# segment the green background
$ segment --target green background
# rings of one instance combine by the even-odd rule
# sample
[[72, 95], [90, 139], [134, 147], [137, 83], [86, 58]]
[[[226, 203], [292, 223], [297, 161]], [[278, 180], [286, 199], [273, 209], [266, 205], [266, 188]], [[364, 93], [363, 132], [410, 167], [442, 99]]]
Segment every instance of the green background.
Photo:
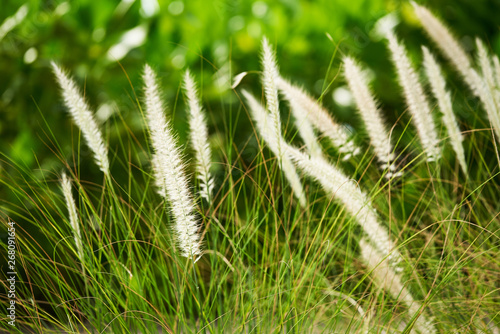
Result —
[[[405, 108], [384, 41], [373, 34], [376, 21], [392, 12], [401, 22], [396, 28], [399, 37], [404, 40], [416, 62], [420, 62], [420, 44], [431, 44], [413, 13], [411, 5], [404, 1], [355, 0], [343, 1], [232, 1], [226, 0], [204, 1], [89, 1], [68, 2], [52, 1], [27, 1], [27, 17], [0, 41], [0, 151], [15, 161], [43, 171], [62, 168], [61, 158], [55, 156], [48, 131], [52, 131], [61, 146], [65, 159], [72, 160], [75, 148], [70, 138], [74, 139], [78, 132], [65, 110], [49, 64], [53, 60], [69, 70], [82, 88], [91, 108], [96, 111], [105, 104], [112, 115], [101, 123], [112, 151], [126, 123], [132, 132], [144, 131], [144, 124], [136, 99], [141, 99], [141, 72], [145, 63], [151, 64], [160, 74], [167, 103], [182, 143], [187, 135], [185, 105], [180, 82], [184, 70], [190, 67], [200, 83], [204, 107], [208, 111], [211, 134], [220, 133], [241, 109], [239, 98], [228, 86], [230, 77], [243, 71], [259, 71], [260, 40], [266, 35], [276, 49], [282, 74], [305, 87], [316, 97], [322, 96], [322, 102], [337, 118], [354, 126], [359, 125], [353, 115], [354, 108], [336, 106], [331, 94], [337, 86], [345, 85], [339, 69], [342, 55], [349, 54], [359, 58], [375, 72], [374, 89], [383, 104], [389, 123], [393, 123]], [[500, 3], [496, 1], [465, 1], [421, 1], [451, 26], [467, 50], [473, 51], [475, 35], [482, 38], [498, 53], [500, 47], [498, 23], [494, 14], [500, 12]], [[119, 62], [108, 56], [109, 49], [119, 42], [125, 32], [139, 26], [147, 33], [142, 44], [129, 51]], [[24, 2], [20, 1], [2, 1], [0, 21], [14, 14]], [[243, 141], [252, 134], [248, 116], [244, 115], [234, 125]], [[254, 72], [240, 84], [258, 95], [261, 91], [258, 75]], [[460, 96], [456, 98], [457, 111], [462, 121], [467, 119], [467, 109], [460, 106], [470, 104], [472, 96]], [[99, 175], [99, 171], [90, 164], [80, 172]], [[37, 57], [30, 64], [26, 51], [36, 49]], [[87, 148], [81, 145], [82, 157], [91, 156]], [[449, 80], [451, 86], [463, 86], [455, 80]], [[10, 165], [4, 161], [1, 168], [8, 169]], [[118, 117], [125, 122], [112, 122]]]

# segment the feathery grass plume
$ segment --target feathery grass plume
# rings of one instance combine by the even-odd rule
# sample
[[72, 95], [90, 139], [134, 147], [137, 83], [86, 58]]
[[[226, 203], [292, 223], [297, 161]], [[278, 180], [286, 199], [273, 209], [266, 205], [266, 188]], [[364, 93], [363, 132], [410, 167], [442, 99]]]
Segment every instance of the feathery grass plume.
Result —
[[343, 204], [345, 208], [355, 219], [363, 229], [369, 238], [376, 246], [382, 254], [387, 257], [395, 267], [401, 262], [401, 256], [395, 245], [391, 240], [387, 230], [379, 223], [377, 215], [370, 202], [367, 196], [358, 186], [354, 181], [345, 176], [342, 172], [322, 158], [310, 157], [290, 145], [285, 143], [286, 152], [306, 174], [314, 178], [320, 183], [327, 193], [332, 195]]
[[72, 78], [70, 78], [64, 70], [55, 63], [53, 61], [51, 64], [56, 77], [61, 88], [65, 104], [70, 114], [75, 122], [82, 132], [85, 139], [88, 145], [93, 152], [98, 166], [105, 175], [109, 175], [108, 149], [104, 142], [102, 135], [92, 113], [89, 108]]
[[71, 228], [72, 228], [78, 256], [82, 264], [82, 270], [84, 267], [83, 263], [84, 257], [82, 239], [81, 235], [76, 206], [72, 193], [71, 188], [71, 182], [65, 173], [62, 174], [61, 186], [66, 203], [69, 215]]
[[262, 77], [262, 83], [264, 88], [267, 105], [267, 109], [270, 115], [272, 121], [271, 134], [274, 138], [273, 140], [276, 144], [277, 153], [274, 153], [277, 155], [279, 163], [281, 164], [282, 151], [281, 146], [281, 140], [280, 136], [281, 130], [280, 128], [281, 124], [279, 110], [278, 89], [277, 91], [276, 81], [279, 76], [279, 72], [274, 53], [267, 39], [264, 36], [262, 43], [262, 64], [263, 68]]
[[364, 122], [373, 147], [382, 169], [389, 168], [389, 178], [396, 167], [392, 164], [394, 157], [393, 148], [390, 139], [390, 134], [381, 115], [381, 111], [376, 102], [369, 88], [366, 76], [360, 67], [352, 57], [344, 57], [344, 63], [345, 75], [350, 89], [356, 102], [359, 113]]
[[208, 130], [205, 116], [198, 97], [196, 84], [193, 77], [188, 69], [184, 76], [184, 87], [189, 106], [189, 122], [191, 142], [196, 155], [197, 178], [201, 181], [200, 185], [201, 189], [199, 194], [210, 203], [212, 191], [214, 186], [214, 182], [210, 174], [211, 158], [211, 152], [208, 140]]
[[161, 162], [157, 153], [153, 153], [151, 159], [151, 165], [153, 172], [153, 176], [155, 184], [157, 188], [157, 192], [161, 197], [166, 198], [167, 196], [165, 187], [165, 183], [163, 181], [163, 176], [164, 174], [161, 169]]
[[164, 111], [164, 107], [160, 95], [160, 90], [157, 82], [156, 75], [150, 66], [146, 65], [144, 71], [143, 78], [145, 86], [145, 98], [146, 114], [149, 126], [152, 144], [154, 150], [153, 165], [156, 169], [155, 173], [157, 185], [161, 185], [160, 192], [163, 192], [170, 204], [171, 211], [175, 222], [174, 227], [177, 241], [182, 251], [182, 255], [194, 259], [194, 256], [200, 254], [201, 250], [200, 238], [198, 232], [198, 224], [195, 217], [195, 205], [190, 193], [187, 178], [184, 172], [182, 157], [170, 125], [165, 116]]
[[423, 27], [431, 38], [441, 50], [448, 60], [453, 64], [455, 68], [461, 75], [464, 80], [473, 92], [478, 93], [478, 88], [477, 73], [473, 68], [471, 60], [462, 47], [445, 25], [426, 8], [411, 1], [417, 16], [421, 22]]
[[467, 175], [467, 167], [464, 150], [462, 145], [463, 137], [454, 114], [453, 111], [450, 93], [447, 90], [445, 81], [442, 75], [441, 69], [433, 56], [427, 48], [424, 46], [422, 47], [424, 58], [424, 67], [433, 93], [438, 102], [439, 108], [443, 116], [443, 120], [448, 132], [452, 146], [456, 154], [461, 167], [465, 175]]
[[[460, 74], [473, 93], [479, 97], [488, 115], [490, 121], [497, 134], [500, 143], [500, 106], [494, 101], [500, 101], [500, 96], [496, 97], [497, 93], [488, 88], [488, 73], [484, 73], [485, 69], [483, 67], [483, 74], [484, 78], [473, 68], [471, 60], [457, 41], [441, 21], [434, 16], [428, 9], [413, 2], [412, 3], [416, 13], [422, 23], [422, 25], [429, 35]], [[487, 67], [491, 67], [491, 63], [485, 59], [481, 60], [482, 46], [478, 45], [479, 57], [479, 62]]]
[[[253, 95], [245, 90], [241, 91], [247, 101], [259, 132], [273, 153], [278, 157], [278, 148], [277, 137], [283, 142], [284, 140], [282, 137], [281, 132], [277, 134], [273, 134], [273, 120], [260, 103], [256, 99]], [[299, 201], [300, 207], [306, 207], [306, 199], [301, 182], [294, 165], [287, 153], [285, 151], [281, 158], [281, 167], [285, 176], [289, 182], [294, 194]]]
[[493, 55], [493, 60], [495, 72], [495, 77], [497, 89], [500, 90], [500, 61], [497, 55]]
[[396, 37], [392, 33], [388, 33], [389, 48], [392, 54], [393, 62], [397, 70], [400, 84], [403, 89], [407, 104], [417, 130], [418, 135], [427, 156], [427, 161], [435, 161], [439, 159], [440, 155], [440, 151], [438, 145], [438, 138], [429, 105], [424, 92], [417, 75], [407, 55], [405, 47], [397, 41]]
[[308, 111], [304, 109], [304, 107], [295, 100], [289, 100], [289, 105], [295, 120], [295, 124], [299, 132], [299, 134], [303, 140], [306, 146], [309, 153], [313, 156], [322, 157], [322, 150], [317, 140], [317, 136], [311, 123], [308, 116]]
[[478, 61], [480, 65], [481, 70], [481, 74], [486, 84], [488, 89], [494, 100], [498, 109], [498, 102], [496, 99], [494, 92], [496, 89], [496, 82], [494, 68], [492, 65], [490, 58], [489, 53], [486, 47], [482, 41], [478, 38], [476, 38], [477, 51], [477, 55]]
[[478, 75], [481, 85], [479, 85], [480, 99], [481, 99], [486, 110], [490, 121], [497, 135], [497, 139], [500, 143], [500, 95], [497, 88], [493, 67], [486, 47], [480, 39], [476, 39], [477, 49], [477, 56], [481, 71], [481, 75]]
[[401, 300], [408, 308], [408, 313], [410, 317], [417, 317], [414, 324], [414, 328], [418, 330], [422, 334], [428, 334], [437, 333], [431, 322], [427, 319], [423, 313], [418, 315], [422, 307], [421, 304], [415, 301], [408, 289], [404, 286], [402, 276], [395, 272], [387, 262], [384, 255], [382, 254], [369, 243], [362, 238], [359, 243], [360, 246], [362, 259], [374, 278], [376, 283], [381, 286], [384, 290], [389, 292], [394, 299]]
[[327, 110], [323, 107], [302, 89], [294, 85], [279, 76], [277, 83], [278, 87], [290, 104], [301, 106], [301, 110], [305, 111], [308, 118], [313, 125], [320, 131], [329, 138], [333, 145], [342, 153], [346, 153], [344, 160], [348, 159], [352, 156], [359, 154], [362, 150], [355, 145], [353, 141], [350, 139], [350, 135], [346, 128], [336, 123], [329, 114]]

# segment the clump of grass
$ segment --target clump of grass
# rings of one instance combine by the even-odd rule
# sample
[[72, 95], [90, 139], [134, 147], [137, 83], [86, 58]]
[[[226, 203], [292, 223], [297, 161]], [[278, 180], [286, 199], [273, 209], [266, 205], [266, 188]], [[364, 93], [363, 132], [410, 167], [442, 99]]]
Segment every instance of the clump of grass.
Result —
[[[349, 133], [313, 98], [280, 76], [275, 55], [267, 39], [263, 41], [262, 78], [265, 106], [246, 90], [239, 112], [248, 105], [252, 116], [238, 121], [256, 126], [256, 137], [244, 138], [231, 133], [237, 122], [231, 115], [222, 118], [227, 132], [219, 133], [225, 149], [213, 151], [222, 162], [222, 181], [217, 196], [212, 196], [211, 152], [207, 138], [209, 126], [199, 100], [194, 77], [187, 71], [184, 78], [191, 142], [195, 151], [193, 167], [210, 202], [208, 213], [194, 199], [187, 171], [189, 164], [166, 114], [158, 78], [149, 65], [144, 67], [144, 100], [136, 109], [145, 112], [148, 132], [139, 134], [127, 130], [109, 146], [113, 158], [113, 178], [109, 173], [108, 146], [73, 81], [54, 64], [67, 106], [100, 168], [107, 176], [102, 184], [85, 179], [68, 164], [56, 137], [47, 131], [52, 147], [70, 173], [79, 195], [73, 197], [70, 178], [48, 173], [37, 174], [3, 155], [3, 165], [13, 167], [2, 171], [0, 182], [13, 196], [1, 202], [3, 224], [11, 218], [18, 221], [19, 262], [24, 275], [18, 285], [19, 327], [27, 332], [197, 333], [206, 332], [316, 333], [321, 332], [362, 333], [402, 332], [411, 333], [498, 332], [500, 294], [496, 285], [500, 268], [498, 253], [498, 165], [494, 162], [491, 131], [473, 129], [464, 143], [452, 112], [450, 97], [437, 62], [424, 49], [424, 58], [430, 82], [461, 167], [467, 167], [467, 173], [457, 173], [445, 154], [433, 164], [424, 163], [441, 155], [429, 106], [403, 46], [393, 37], [389, 38], [406, 98], [427, 156], [422, 160], [411, 142], [406, 148], [388, 134], [380, 111], [359, 68], [347, 57], [346, 73], [379, 162], [388, 164], [393, 162], [392, 152], [401, 152], [401, 179], [382, 179], [369, 152], [346, 163], [337, 158], [354, 156], [366, 147], [355, 145]], [[482, 74], [470, 67], [467, 71], [479, 75], [471, 82], [482, 102], [493, 107], [496, 103], [492, 93], [500, 80], [498, 58], [490, 56], [484, 46], [478, 45]], [[290, 144], [282, 121], [278, 89], [289, 102], [308, 154]], [[310, 125], [326, 135], [338, 150], [333, 157], [314, 144], [318, 139]], [[241, 142], [263, 139], [270, 151], [240, 152]], [[440, 32], [444, 42], [456, 48], [448, 33]], [[298, 171], [316, 180], [320, 186], [301, 177]], [[432, 26], [441, 28], [434, 17], [427, 18]], [[481, 115], [474, 113], [474, 122], [481, 122]], [[72, 236], [66, 226], [68, 212]], [[111, 122], [126, 122], [121, 117]], [[459, 62], [467, 65], [467, 56]]]

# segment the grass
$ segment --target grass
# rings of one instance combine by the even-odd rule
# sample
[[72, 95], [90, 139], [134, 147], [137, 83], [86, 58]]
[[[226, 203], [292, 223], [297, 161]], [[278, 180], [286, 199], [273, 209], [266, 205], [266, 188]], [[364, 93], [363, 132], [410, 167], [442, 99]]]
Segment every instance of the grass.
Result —
[[[401, 178], [387, 180], [379, 170], [365, 133], [359, 129], [355, 139], [367, 151], [347, 161], [342, 161], [327, 139], [319, 137], [326, 156], [368, 192], [379, 217], [404, 257], [402, 276], [405, 286], [422, 306], [417, 315], [410, 317], [402, 295], [394, 297], [375, 279], [374, 270], [361, 260], [359, 244], [363, 234], [358, 223], [312, 179], [302, 178], [308, 202], [304, 209], [299, 206], [273, 155], [254, 129], [250, 138], [240, 138], [236, 124], [253, 124], [248, 110], [242, 102], [238, 109], [223, 111], [223, 129], [218, 130], [218, 149], [213, 149], [215, 184], [212, 203], [197, 197], [197, 212], [202, 222], [203, 256], [196, 262], [181, 256], [173, 232], [169, 206], [156, 192], [150, 160], [152, 153], [147, 132], [126, 131], [115, 137], [110, 148], [111, 173], [109, 177], [86, 179], [81, 174], [83, 168], [99, 168], [88, 163], [93, 159], [76, 128], [72, 128], [72, 155], [68, 158], [62, 149], [61, 140], [53, 135], [47, 120], [42, 138], [60, 159], [73, 183], [73, 196], [77, 202], [84, 254], [80, 262], [69, 221], [69, 217], [60, 185], [61, 167], [46, 169], [40, 160], [38, 170], [31, 170], [3, 154], [0, 182], [10, 196], [1, 202], [1, 220], [5, 227], [10, 220], [16, 221], [17, 244], [17, 328], [10, 327], [3, 316], [0, 325], [12, 332], [163, 333], [412, 333], [417, 316], [427, 316], [438, 333], [497, 333], [500, 325], [500, 262], [499, 251], [500, 206], [498, 149], [493, 135], [482, 115], [473, 109], [466, 125], [464, 148], [470, 174], [464, 175], [450, 145], [443, 139], [439, 144], [444, 154], [439, 162], [426, 162], [405, 114], [394, 126], [401, 130], [394, 142]], [[119, 128], [130, 128], [118, 115], [107, 126], [107, 136]], [[289, 125], [284, 137], [295, 143], [300, 143], [296, 131]], [[137, 113], [142, 113], [140, 100], [134, 97]], [[193, 190], [199, 189], [197, 179], [192, 177]], [[2, 303], [8, 303], [7, 294], [1, 294]], [[442, 139], [444, 127], [437, 127]], [[186, 166], [194, 171], [194, 162]], [[186, 147], [186, 156], [193, 153]]]

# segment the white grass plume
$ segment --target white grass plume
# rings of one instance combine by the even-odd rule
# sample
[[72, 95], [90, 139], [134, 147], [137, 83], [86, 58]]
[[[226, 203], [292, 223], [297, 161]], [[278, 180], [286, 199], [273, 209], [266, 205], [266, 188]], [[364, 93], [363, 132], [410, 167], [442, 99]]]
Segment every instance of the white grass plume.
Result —
[[475, 77], [477, 74], [473, 68], [470, 58], [466, 53], [460, 44], [444, 24], [426, 8], [411, 1], [417, 16], [421, 22], [423, 27], [427, 33], [436, 44], [450, 62], [454, 65], [455, 69], [459, 72], [464, 80], [473, 92], [478, 92], [478, 83]]
[[460, 74], [471, 90], [475, 95], [479, 97], [486, 111], [491, 124], [496, 132], [500, 143], [500, 93], [491, 90], [490, 86], [487, 81], [492, 72], [488, 72], [487, 68], [491, 68], [491, 62], [488, 66], [489, 60], [481, 57], [488, 53], [480, 41], [478, 44], [478, 59], [483, 71], [483, 75], [481, 75], [472, 67], [472, 62], [459, 43], [442, 22], [433, 15], [428, 9], [413, 2], [412, 3], [416, 13], [422, 23], [422, 25], [429, 35]]
[[157, 82], [156, 75], [150, 66], [146, 65], [144, 71], [143, 78], [145, 86], [145, 104], [146, 114], [149, 126], [154, 154], [155, 177], [162, 179], [155, 183], [161, 186], [161, 190], [169, 201], [174, 221], [175, 234], [183, 256], [193, 258], [201, 252], [200, 238], [198, 232], [198, 224], [194, 215], [195, 207], [189, 189], [187, 178], [184, 171], [182, 158], [175, 138], [170, 125], [167, 121], [164, 112], [165, 109], [160, 96], [160, 90]]
[[61, 88], [65, 104], [76, 125], [79, 127], [88, 145], [93, 152], [97, 164], [104, 174], [109, 175], [109, 169], [108, 150], [105, 144], [100, 130], [95, 120], [93, 115], [72, 78], [70, 78], [64, 70], [55, 63], [53, 61], [51, 64], [56, 77]]
[[440, 109], [443, 116], [443, 120], [450, 138], [451, 144], [456, 154], [461, 167], [465, 175], [467, 175], [467, 167], [464, 150], [462, 145], [463, 137], [454, 114], [453, 111], [450, 93], [447, 90], [445, 81], [442, 75], [441, 69], [433, 56], [428, 49], [424, 45], [423, 50], [425, 70], [433, 93], [438, 102], [439, 109]]
[[198, 97], [196, 84], [194, 79], [188, 69], [184, 76], [184, 87], [189, 106], [189, 122], [191, 143], [195, 152], [196, 157], [197, 177], [201, 181], [200, 185], [201, 189], [199, 194], [210, 203], [214, 184], [210, 171], [211, 163], [211, 151], [208, 140], [208, 129], [205, 116]]
[[334, 196], [335, 199], [343, 204], [348, 213], [353, 216], [369, 238], [384, 256], [390, 259], [391, 264], [395, 266], [401, 261], [401, 256], [395, 245], [391, 240], [386, 228], [379, 223], [377, 215], [370, 202], [367, 196], [358, 186], [354, 181], [345, 176], [342, 172], [322, 158], [310, 157], [289, 145], [285, 144], [286, 152], [306, 174], [314, 178], [320, 183], [327, 193]]
[[262, 64], [263, 68], [262, 77], [262, 83], [264, 88], [266, 100], [266, 105], [272, 121], [271, 130], [272, 128], [271, 135], [275, 137], [273, 140], [276, 144], [277, 153], [276, 154], [280, 163], [282, 154], [281, 145], [281, 138], [279, 134], [281, 133], [281, 124], [279, 110], [278, 89], [277, 91], [276, 81], [279, 76], [279, 72], [274, 53], [267, 39], [264, 36], [262, 43]]
[[395, 168], [391, 164], [394, 158], [393, 147], [390, 140], [390, 134], [386, 126], [376, 101], [369, 88], [366, 76], [360, 67], [352, 57], [345, 57], [344, 60], [345, 75], [350, 89], [356, 102], [359, 113], [364, 123], [371, 141], [374, 150], [382, 168]]
[[497, 89], [500, 89], [500, 61], [498, 56], [497, 55], [493, 55], [493, 59], [495, 74], [495, 78]]
[[[489, 84], [483, 81], [488, 81], [489, 73], [485, 73], [483, 67], [483, 78], [473, 67], [470, 58], [465, 52], [456, 39], [449, 31], [447, 27], [426, 8], [417, 4], [412, 2], [416, 13], [422, 23], [423, 27], [459, 73], [475, 95], [479, 97], [498, 136], [500, 137], [500, 118], [498, 110], [499, 106], [495, 106], [496, 93], [492, 93], [488, 88]], [[481, 52], [486, 51], [481, 49], [483, 46], [478, 43], [478, 47], [479, 61], [482, 67], [488, 64], [484, 58], [481, 61]]]
[[487, 49], [483, 42], [479, 39], [476, 39], [477, 49], [477, 56], [481, 71], [481, 75], [477, 75], [479, 90], [479, 96], [487, 112], [488, 117], [497, 135], [497, 139], [500, 143], [500, 93], [497, 87], [494, 71]]
[[295, 122], [295, 125], [298, 130], [300, 136], [303, 140], [309, 153], [313, 156], [320, 157], [322, 156], [322, 150], [317, 140], [317, 136], [308, 116], [308, 111], [300, 104], [294, 99], [288, 100]]
[[[278, 157], [278, 147], [277, 136], [283, 143], [283, 139], [280, 133], [273, 135], [273, 120], [260, 103], [255, 98], [252, 94], [242, 89], [242, 93], [247, 101], [253, 117], [256, 123], [256, 126], [260, 134], [271, 150]], [[298, 199], [299, 203], [302, 207], [306, 207], [306, 199], [300, 178], [297, 173], [294, 165], [287, 153], [285, 151], [281, 157], [281, 161], [280, 165], [286, 178], [289, 182], [295, 196]]]
[[361, 251], [361, 256], [363, 261], [371, 273], [376, 283], [391, 295], [394, 299], [402, 301], [408, 308], [408, 315], [412, 318], [418, 315], [418, 318], [415, 321], [414, 329], [418, 330], [422, 334], [432, 334], [437, 332], [431, 322], [427, 319], [423, 313], [419, 315], [421, 304], [415, 301], [409, 290], [404, 286], [402, 276], [395, 272], [387, 262], [385, 256], [363, 239], [361, 239], [359, 243]]
[[438, 145], [438, 138], [430, 108], [423, 89], [420, 83], [417, 75], [407, 55], [406, 50], [403, 45], [398, 42], [396, 38], [392, 33], [388, 33], [389, 47], [392, 54], [393, 62], [397, 70], [399, 81], [403, 89], [407, 104], [419, 137], [426, 154], [428, 161], [434, 161], [439, 159], [440, 155], [440, 151]]
[[66, 204], [68, 211], [70, 224], [72, 229], [78, 256], [82, 264], [82, 269], [84, 268], [83, 264], [84, 258], [82, 239], [80, 229], [78, 216], [75, 202], [72, 193], [71, 188], [72, 190], [71, 182], [64, 172], [62, 175], [61, 186], [63, 194], [65, 198]]
[[496, 85], [495, 72], [490, 59], [489, 53], [484, 43], [478, 38], [476, 38], [477, 51], [477, 55], [478, 61], [480, 65], [481, 70], [481, 74], [486, 84], [488, 89], [494, 100], [497, 105], [498, 102], [495, 98], [494, 92], [496, 89]]
[[345, 160], [360, 153], [361, 149], [354, 144], [346, 128], [340, 125], [334, 121], [326, 109], [324, 108], [301, 88], [293, 85], [289, 82], [281, 77], [279, 77], [277, 81], [278, 87], [285, 97], [291, 104], [301, 106], [302, 110], [305, 111], [310, 122], [320, 131], [329, 138], [333, 145], [342, 153], [346, 154], [344, 158]]

